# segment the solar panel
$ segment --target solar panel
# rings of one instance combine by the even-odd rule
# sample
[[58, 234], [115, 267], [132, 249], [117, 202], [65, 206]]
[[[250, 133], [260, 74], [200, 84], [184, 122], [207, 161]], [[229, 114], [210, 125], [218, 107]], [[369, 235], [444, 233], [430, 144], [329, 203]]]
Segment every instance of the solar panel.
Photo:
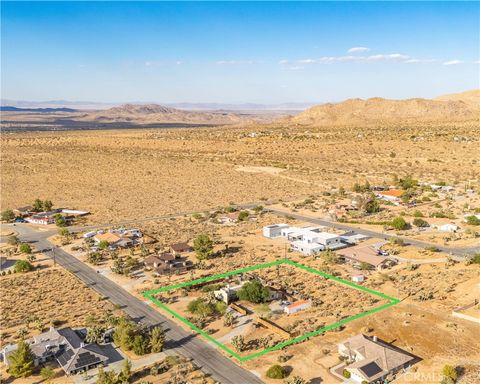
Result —
[[382, 370], [375, 362], [374, 362], [372, 362], [360, 368], [360, 370], [364, 372], [368, 377], [371, 377], [383, 371]]
[[74, 354], [74, 352], [72, 349], [68, 348], [64, 350], [58, 355], [57, 360], [61, 366], [65, 366], [70, 360]]
[[80, 368], [94, 364], [101, 362], [101, 359], [97, 356], [89, 352], [81, 352], [77, 357], [74, 366], [76, 369]]

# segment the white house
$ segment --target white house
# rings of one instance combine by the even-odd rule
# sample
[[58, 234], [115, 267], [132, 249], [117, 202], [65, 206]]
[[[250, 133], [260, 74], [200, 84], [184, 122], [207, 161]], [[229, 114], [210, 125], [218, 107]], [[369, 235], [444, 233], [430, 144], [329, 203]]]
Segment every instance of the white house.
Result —
[[310, 243], [300, 240], [295, 241], [291, 242], [291, 248], [296, 251], [300, 252], [305, 255], [312, 255], [320, 252], [326, 249], [323, 245], [316, 243]]
[[263, 227], [263, 236], [269, 238], [274, 238], [282, 236], [282, 229], [286, 229], [289, 228], [289, 224], [280, 223], [282, 224], [275, 224]]
[[243, 281], [241, 284], [233, 286], [228, 285], [219, 289], [220, 290], [214, 290], [213, 292], [216, 299], [221, 300], [227, 304], [229, 304], [237, 299], [236, 292], [241, 289], [244, 283]]
[[45, 213], [39, 213], [41, 214], [36, 214], [29, 217], [25, 218], [26, 221], [33, 224], [39, 224], [44, 225], [53, 224], [55, 221], [53, 215]]
[[296, 313], [307, 309], [311, 307], [311, 302], [306, 300], [299, 300], [287, 306], [285, 306], [284, 311], [288, 315]]
[[322, 245], [326, 248], [330, 249], [331, 248], [335, 248], [339, 245], [343, 245], [341, 237], [335, 234], [333, 234], [326, 232], [321, 232], [313, 236], [314, 241]]
[[444, 232], [455, 232], [460, 229], [457, 225], [448, 223], [449, 224], [446, 224], [438, 226], [438, 230]]

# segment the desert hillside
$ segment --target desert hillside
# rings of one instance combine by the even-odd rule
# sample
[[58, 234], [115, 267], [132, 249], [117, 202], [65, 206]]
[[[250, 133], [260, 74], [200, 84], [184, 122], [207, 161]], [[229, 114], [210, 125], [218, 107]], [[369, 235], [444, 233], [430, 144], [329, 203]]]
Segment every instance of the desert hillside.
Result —
[[472, 90], [459, 93], [444, 95], [438, 97], [433, 100], [439, 101], [462, 101], [475, 107], [480, 108], [480, 89]]
[[[303, 125], [334, 125], [385, 124], [407, 124], [473, 122], [480, 120], [480, 103], [478, 99], [479, 90], [461, 94], [441, 97], [434, 100], [417, 98], [404, 100], [392, 100], [380, 98], [360, 99], [351, 99], [335, 104], [331, 103], [315, 106], [290, 119], [292, 123]], [[464, 102], [463, 98], [469, 100]]]
[[81, 120], [104, 122], [124, 122], [147, 123], [157, 123], [162, 122], [177, 123], [181, 122], [198, 123], [227, 124], [236, 123], [245, 120], [237, 114], [219, 111], [211, 112], [196, 112], [177, 109], [156, 104], [140, 105], [126, 104], [120, 106], [111, 108], [106, 110], [98, 111], [88, 113], [81, 117]]

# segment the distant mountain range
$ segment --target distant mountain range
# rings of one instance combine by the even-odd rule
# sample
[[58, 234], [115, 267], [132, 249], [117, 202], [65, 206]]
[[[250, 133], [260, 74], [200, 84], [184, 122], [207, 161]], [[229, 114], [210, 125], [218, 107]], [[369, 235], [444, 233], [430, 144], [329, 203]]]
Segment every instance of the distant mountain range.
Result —
[[[362, 125], [384, 125], [467, 122], [480, 125], [480, 89], [466, 92], [441, 96], [434, 99], [425, 99], [417, 98], [402, 100], [394, 100], [381, 98], [359, 99], [350, 99], [342, 102], [322, 104], [311, 107], [299, 113], [291, 110], [287, 111], [281, 109], [260, 110], [259, 104], [242, 104], [241, 107], [247, 109], [234, 109], [232, 104], [196, 104], [184, 103], [180, 105], [187, 109], [175, 108], [170, 105], [148, 104], [127, 104], [111, 107], [107, 109], [85, 110], [62, 107], [27, 108], [23, 102], [24, 107], [12, 106], [3, 106], [1, 111], [6, 112], [2, 117], [3, 123], [13, 125], [35, 121], [35, 124], [45, 123], [77, 126], [81, 124], [96, 127], [113, 126], [117, 123], [124, 126], [149, 126], [160, 124], [220, 125], [254, 123], [274, 123], [312, 126], [333, 125], [355, 126]], [[282, 104], [282, 107], [292, 107], [292, 104]], [[226, 107], [223, 109], [214, 109], [220, 106]], [[200, 109], [195, 110], [194, 106]]]
[[68, 108], [64, 107], [56, 108], [20, 108], [12, 106], [7, 106], [9, 105], [3, 106], [4, 105], [0, 106], [0, 111], [9, 112], [32, 112], [43, 113], [64, 112], [77, 112], [77, 110], [75, 109]]
[[[266, 104], [252, 103], [197, 103], [186, 102], [182, 103], [163, 103], [164, 106], [183, 110], [212, 111], [220, 110], [237, 111], [301, 111], [318, 103], [313, 102], [297, 103]], [[120, 102], [102, 103], [98, 102], [82, 101], [53, 100], [49, 101], [29, 101], [6, 99], [0, 99], [1, 106], [10, 106], [20, 108], [60, 108], [67, 107], [79, 110], [103, 110], [124, 105], [125, 103]], [[157, 103], [137, 102], [132, 102], [128, 105], [148, 105]]]

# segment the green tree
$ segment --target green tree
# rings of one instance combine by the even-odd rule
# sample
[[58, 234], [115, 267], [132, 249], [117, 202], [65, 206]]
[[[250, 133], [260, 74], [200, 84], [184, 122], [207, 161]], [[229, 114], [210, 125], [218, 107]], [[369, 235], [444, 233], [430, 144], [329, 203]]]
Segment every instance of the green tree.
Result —
[[151, 330], [150, 339], [150, 349], [152, 353], [157, 353], [162, 351], [165, 343], [165, 332], [161, 327], [157, 326]]
[[53, 204], [51, 200], [45, 200], [43, 203], [43, 207], [45, 211], [51, 211], [53, 207]]
[[117, 381], [122, 384], [127, 384], [129, 383], [132, 376], [132, 366], [131, 362], [127, 359], [125, 359], [122, 369], [118, 376], [118, 380]]
[[20, 252], [25, 254], [29, 254], [32, 253], [32, 249], [30, 245], [27, 243], [21, 243], [19, 247]]
[[397, 230], [404, 230], [408, 228], [408, 224], [407, 223], [403, 217], [399, 216], [399, 217], [394, 218], [391, 223], [392, 226]]
[[147, 354], [150, 350], [149, 349], [149, 341], [145, 336], [141, 334], [138, 334], [134, 336], [134, 337], [132, 345], [132, 349], [135, 354], [139, 356]]
[[103, 250], [108, 248], [109, 244], [110, 243], [106, 240], [101, 240], [98, 245], [98, 249]]
[[54, 370], [50, 367], [46, 366], [41, 369], [40, 374], [43, 380], [48, 383], [52, 380], [55, 375], [55, 374]]
[[33, 270], [33, 265], [29, 262], [26, 260], [17, 260], [14, 265], [14, 268], [15, 272], [19, 273], [24, 272], [28, 272]]
[[380, 211], [380, 205], [378, 200], [374, 198], [372, 198], [366, 202], [364, 208], [367, 213], [375, 213]]
[[8, 373], [9, 373], [16, 378], [23, 378], [27, 377], [32, 374], [34, 366], [34, 356], [31, 350], [29, 345], [22, 339], [18, 344], [17, 350], [13, 351], [8, 357], [10, 366], [9, 364]]
[[36, 198], [33, 204], [33, 211], [38, 212], [44, 211], [43, 210], [43, 203], [40, 199]]
[[116, 384], [118, 383], [118, 379], [116, 373], [113, 371], [105, 371], [101, 366], [98, 371], [97, 379], [96, 384]]
[[272, 366], [267, 370], [266, 375], [268, 378], [275, 379], [282, 379], [286, 377], [287, 375], [285, 368], [277, 364], [276, 364]]
[[15, 215], [13, 211], [9, 209], [1, 212], [1, 220], [3, 221], [10, 222], [14, 220], [15, 219]]
[[114, 343], [124, 350], [131, 350], [133, 346], [134, 338], [137, 332], [135, 324], [131, 321], [125, 318], [120, 318], [116, 327], [113, 337]]
[[211, 255], [213, 252], [213, 242], [209, 237], [208, 235], [204, 234], [200, 234], [195, 238], [194, 243], [194, 248], [197, 258], [200, 260], [208, 259]]
[[258, 280], [254, 280], [248, 282], [243, 285], [241, 289], [237, 293], [237, 297], [241, 300], [245, 300], [249, 301], [253, 303], [262, 303], [266, 301], [270, 296], [270, 292], [268, 288], [263, 286]]
[[65, 217], [63, 216], [59, 213], [58, 213], [54, 215], [54, 218], [56, 226], [61, 227], [65, 227], [67, 224]]

